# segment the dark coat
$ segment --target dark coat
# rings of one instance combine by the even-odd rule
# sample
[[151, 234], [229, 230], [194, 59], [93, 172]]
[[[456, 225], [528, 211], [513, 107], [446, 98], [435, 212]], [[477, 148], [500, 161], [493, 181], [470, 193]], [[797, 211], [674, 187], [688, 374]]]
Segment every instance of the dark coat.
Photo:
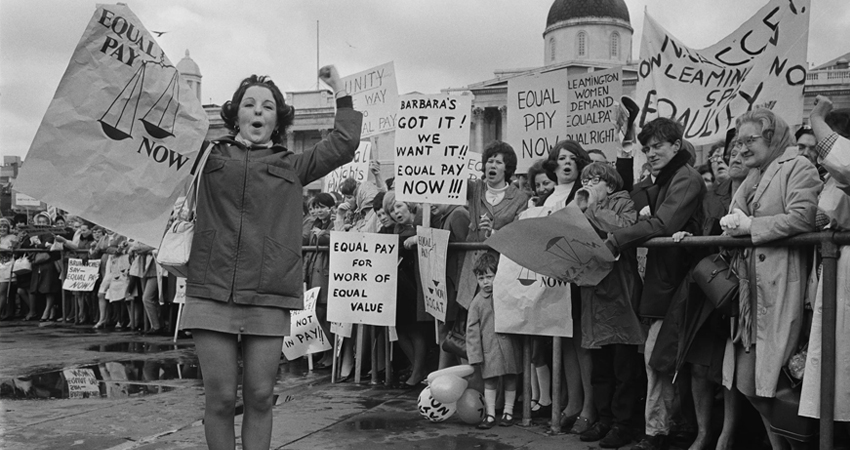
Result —
[[339, 100], [333, 131], [313, 148], [296, 155], [278, 144], [269, 148], [248, 148], [228, 137], [216, 142], [203, 169], [198, 198], [195, 229], [188, 268], [187, 295], [224, 302], [232, 298], [234, 303], [293, 309], [303, 309], [302, 286], [302, 187], [352, 160], [359, 142], [362, 114], [339, 103], [350, 96]]
[[[616, 230], [609, 235], [609, 244], [618, 252], [637, 247], [653, 237], [668, 237], [679, 231], [687, 231], [700, 236], [702, 225], [702, 203], [706, 190], [705, 184], [698, 172], [686, 162], [690, 156], [687, 151], [680, 151], [659, 174], [654, 183], [649, 178], [636, 184], [631, 195], [638, 213], [645, 206], [649, 206], [651, 214], [650, 218], [642, 218], [634, 225]], [[639, 310], [640, 316], [663, 320], [676, 290], [691, 268], [693, 259], [687, 248], [667, 247], [662, 248], [654, 247], [648, 249], [645, 279]]]
[[[316, 303], [322, 305], [327, 304], [327, 294], [329, 283], [329, 252], [310, 252], [305, 255], [303, 267], [304, 273], [304, 281], [308, 289], [319, 287], [321, 288]], [[328, 246], [330, 242], [329, 234], [317, 236], [310, 233], [303, 241], [303, 245], [311, 245]], [[324, 223], [319, 219], [315, 219], [310, 229], [317, 228], [327, 231], [332, 231], [334, 223], [330, 216]]]
[[[461, 274], [461, 270], [464, 256], [464, 252], [453, 250], [447, 251], [446, 268], [446, 276], [448, 303], [446, 314], [446, 322], [451, 321], [455, 319], [457, 314], [457, 291]], [[469, 229], [471, 219], [468, 210], [462, 206], [451, 206], [446, 212], [445, 216], [440, 216], [436, 224], [439, 228], [450, 231], [449, 242], [465, 242]]]

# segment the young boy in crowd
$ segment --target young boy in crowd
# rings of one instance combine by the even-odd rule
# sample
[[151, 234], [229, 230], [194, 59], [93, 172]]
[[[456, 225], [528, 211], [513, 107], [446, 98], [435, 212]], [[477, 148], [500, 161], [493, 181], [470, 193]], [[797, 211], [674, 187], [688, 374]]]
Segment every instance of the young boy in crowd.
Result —
[[514, 335], [496, 333], [493, 300], [493, 283], [498, 263], [498, 256], [492, 252], [486, 252], [477, 259], [473, 268], [480, 289], [471, 302], [468, 314], [466, 340], [469, 363], [479, 366], [484, 379], [486, 415], [483, 421], [478, 425], [478, 429], [491, 429], [497, 422], [495, 417], [497, 388], [501, 376], [504, 387], [504, 411], [499, 426], [512, 426], [515, 422], [513, 411], [517, 386], [517, 374], [522, 374], [522, 353], [518, 336]]

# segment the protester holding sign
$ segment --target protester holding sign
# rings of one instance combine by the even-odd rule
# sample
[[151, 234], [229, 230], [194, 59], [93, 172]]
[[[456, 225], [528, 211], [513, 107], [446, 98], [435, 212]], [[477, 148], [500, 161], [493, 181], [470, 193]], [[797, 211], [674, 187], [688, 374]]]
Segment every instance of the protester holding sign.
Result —
[[[55, 320], [56, 314], [54, 307], [54, 302], [61, 293], [61, 284], [59, 278], [59, 273], [54, 263], [61, 258], [59, 252], [50, 252], [44, 251], [33, 254], [31, 279], [29, 288], [30, 294], [34, 296], [36, 304], [42, 297], [46, 301], [44, 310], [40, 321]], [[26, 247], [46, 250], [51, 248], [55, 240], [55, 236], [51, 231], [31, 233], [28, 237], [28, 242], [24, 243]], [[45, 228], [50, 226], [52, 222], [50, 218], [45, 212], [35, 215], [34, 222], [37, 227]]]
[[17, 235], [11, 234], [12, 224], [8, 219], [0, 218], [0, 320], [9, 320], [13, 318], [15, 314], [15, 301], [9, 301], [8, 294], [16, 291], [11, 286], [14, 280], [12, 272], [14, 259], [14, 254], [10, 252], [15, 246], [17, 242]]
[[[454, 324], [454, 320], [464, 320], [464, 313], [458, 308], [457, 297], [457, 289], [460, 281], [463, 258], [463, 252], [449, 250], [446, 256], [446, 285], [447, 299], [446, 320], [441, 325], [439, 331], [441, 343]], [[468, 233], [471, 220], [468, 210], [464, 206], [440, 204], [431, 204], [432, 224], [441, 229], [449, 231], [449, 243], [465, 241]], [[453, 365], [454, 356], [441, 349], [440, 354], [439, 370]]]
[[[310, 252], [305, 255], [304, 266], [304, 282], [308, 289], [320, 288], [316, 298], [315, 315], [326, 336], [330, 336], [330, 325], [327, 319], [327, 307], [329, 275], [329, 256], [327, 252]], [[334, 222], [331, 217], [332, 211], [336, 206], [334, 196], [324, 192], [316, 195], [310, 202], [310, 211], [315, 217], [308, 237], [303, 240], [303, 245], [316, 245], [327, 246], [330, 242], [330, 232], [334, 227]], [[330, 367], [332, 362], [332, 353], [326, 352], [321, 360], [316, 363], [315, 368], [320, 369]]]
[[352, 108], [351, 98], [345, 91], [335, 67], [327, 66], [320, 70], [319, 77], [335, 92], [337, 109], [333, 131], [313, 148], [296, 155], [281, 145], [294, 118], [294, 109], [285, 103], [283, 94], [270, 79], [254, 75], [243, 80], [229, 101], [223, 105], [221, 114], [226, 126], [234, 134], [212, 143], [199, 187], [195, 229], [190, 255], [183, 328], [192, 330], [204, 378], [206, 401], [204, 425], [208, 446], [212, 449], [233, 449], [235, 444], [233, 411], [236, 403], [239, 335], [242, 342], [244, 414], [241, 439], [245, 448], [269, 448], [272, 427], [272, 395], [284, 337], [290, 330], [290, 311], [303, 309], [301, 245], [301, 221], [302, 187], [351, 160], [359, 142], [362, 116]]

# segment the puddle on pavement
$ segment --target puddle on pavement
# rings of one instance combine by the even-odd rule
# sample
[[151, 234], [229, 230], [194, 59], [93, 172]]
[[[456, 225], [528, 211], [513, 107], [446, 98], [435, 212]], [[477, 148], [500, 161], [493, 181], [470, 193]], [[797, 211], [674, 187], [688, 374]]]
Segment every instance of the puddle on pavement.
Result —
[[120, 342], [109, 344], [88, 346], [85, 350], [100, 352], [117, 352], [130, 353], [147, 354], [178, 350], [195, 347], [189, 343], [182, 344], [166, 343], [134, 342]]
[[422, 419], [418, 417], [407, 419], [401, 419], [389, 417], [376, 417], [366, 417], [343, 423], [345, 431], [363, 431], [374, 430], [397, 431], [403, 431], [415, 429], [422, 426]]
[[441, 436], [436, 438], [412, 441], [407, 441], [411, 444], [415, 444], [415, 448], [421, 449], [458, 450], [465, 450], [469, 449], [482, 450], [509, 450], [516, 447], [496, 441], [468, 435], [460, 435], [458, 436]]
[[0, 380], [0, 399], [65, 399], [102, 398], [109, 399], [133, 397], [162, 393], [174, 390], [174, 386], [163, 386], [157, 382], [173, 380], [199, 380], [201, 376], [197, 361], [192, 360], [184, 361], [171, 360], [163, 361], [130, 361], [108, 362], [98, 364]]

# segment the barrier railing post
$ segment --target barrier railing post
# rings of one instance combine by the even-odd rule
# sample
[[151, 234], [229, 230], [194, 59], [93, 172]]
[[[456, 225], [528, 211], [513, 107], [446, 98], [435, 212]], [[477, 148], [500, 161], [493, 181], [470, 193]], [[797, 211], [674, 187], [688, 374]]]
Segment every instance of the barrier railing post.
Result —
[[382, 341], [384, 346], [385, 368], [385, 384], [387, 387], [391, 387], [393, 383], [392, 351], [392, 347], [390, 343], [389, 331], [389, 327], [383, 327], [383, 337]]
[[523, 413], [521, 425], [526, 427], [531, 425], [532, 421], [531, 414], [532, 382], [532, 370], [534, 370], [531, 359], [532, 359], [532, 337], [527, 335], [523, 337], [523, 370]]
[[559, 434], [561, 431], [560, 421], [561, 405], [561, 393], [562, 385], [561, 381], [563, 368], [562, 361], [562, 337], [553, 337], [553, 356], [552, 379], [552, 402], [551, 425], [550, 431], [554, 434]]
[[822, 275], [823, 285], [822, 308], [822, 324], [820, 398], [820, 438], [819, 449], [833, 449], [835, 392], [836, 322], [837, 268], [838, 246], [831, 240], [824, 240], [821, 244], [821, 251], [823, 268]]
[[378, 332], [377, 326], [368, 326], [368, 340], [371, 356], [371, 385], [376, 385], [379, 383], [378, 378], [378, 364], [379, 366], [378, 357], [378, 344], [377, 340]]

